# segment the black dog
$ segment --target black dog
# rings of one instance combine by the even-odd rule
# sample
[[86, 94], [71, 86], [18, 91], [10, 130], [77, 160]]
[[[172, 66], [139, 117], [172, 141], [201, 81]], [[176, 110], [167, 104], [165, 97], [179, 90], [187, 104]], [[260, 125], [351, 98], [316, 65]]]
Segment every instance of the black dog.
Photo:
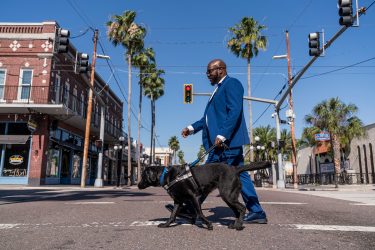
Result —
[[[182, 207], [183, 203], [188, 203], [192, 204], [195, 210], [197, 218], [199, 216], [206, 225], [209, 230], [213, 229], [212, 223], [203, 215], [200, 204], [198, 199], [200, 195], [207, 195], [212, 191], [218, 187], [220, 195], [223, 200], [234, 212], [236, 220], [227, 227], [238, 230], [243, 230], [243, 217], [247, 208], [238, 200], [241, 189], [241, 184], [239, 176], [241, 172], [267, 168], [272, 165], [268, 162], [257, 162], [244, 166], [232, 166], [222, 163], [212, 163], [187, 169], [183, 166], [172, 166], [167, 168], [167, 172], [163, 174], [166, 169], [162, 166], [150, 167], [146, 168], [142, 173], [142, 178], [138, 185], [138, 189], [144, 189], [150, 186], [164, 186], [174, 201], [174, 208], [167, 222], [159, 225], [159, 227], [169, 227], [175, 220], [178, 213]], [[160, 183], [160, 177], [164, 174], [163, 183]]]

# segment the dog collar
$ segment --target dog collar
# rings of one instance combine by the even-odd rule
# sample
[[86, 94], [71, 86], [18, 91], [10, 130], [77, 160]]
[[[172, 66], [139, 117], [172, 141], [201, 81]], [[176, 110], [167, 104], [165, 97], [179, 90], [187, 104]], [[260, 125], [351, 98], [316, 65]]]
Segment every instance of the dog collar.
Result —
[[165, 174], [168, 173], [168, 170], [165, 166], [163, 170], [163, 171], [160, 177], [159, 178], [159, 182], [161, 186], [163, 185], [164, 181]]

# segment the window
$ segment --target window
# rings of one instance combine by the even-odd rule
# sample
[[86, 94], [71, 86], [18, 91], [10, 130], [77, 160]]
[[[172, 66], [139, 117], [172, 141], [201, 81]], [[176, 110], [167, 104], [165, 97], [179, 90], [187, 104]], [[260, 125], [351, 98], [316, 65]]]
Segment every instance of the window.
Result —
[[22, 69], [21, 71], [19, 83], [20, 89], [19, 87], [18, 96], [18, 100], [28, 100], [30, 97], [31, 86], [32, 84], [33, 71], [29, 69]]
[[53, 92], [54, 90], [53, 102], [57, 104], [60, 103], [61, 103], [60, 94], [60, 86], [61, 78], [60, 76], [56, 74], [54, 83]]
[[58, 170], [60, 159], [60, 152], [57, 146], [57, 144], [55, 144], [49, 149], [48, 154], [48, 158], [46, 172], [46, 176], [49, 177], [58, 177], [59, 175]]
[[4, 93], [5, 81], [6, 71], [2, 69], [0, 69], [0, 98], [1, 100], [4, 99]]
[[69, 83], [65, 83], [64, 90], [63, 98], [63, 102], [67, 108], [68, 106], [69, 108], [69, 93], [70, 87]]
[[74, 88], [73, 91], [72, 106], [72, 110], [75, 112], [77, 112], [77, 88]]
[[86, 102], [84, 102], [85, 100], [83, 92], [81, 95], [81, 115], [85, 118], [86, 117], [84, 107], [85, 107], [84, 103]]

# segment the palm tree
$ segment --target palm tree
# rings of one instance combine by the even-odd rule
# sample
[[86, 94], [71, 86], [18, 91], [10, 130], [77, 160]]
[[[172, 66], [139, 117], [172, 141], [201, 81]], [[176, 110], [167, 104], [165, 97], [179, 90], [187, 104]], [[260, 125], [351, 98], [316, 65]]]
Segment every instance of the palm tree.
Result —
[[179, 142], [176, 136], [173, 136], [169, 139], [168, 144], [170, 148], [173, 152], [174, 163], [176, 164], [177, 163], [176, 154], [176, 153], [180, 148]]
[[[229, 29], [233, 36], [228, 42], [227, 46], [233, 54], [239, 57], [243, 58], [247, 60], [247, 70], [248, 96], [251, 97], [250, 67], [250, 62], [253, 57], [258, 55], [259, 50], [265, 50], [267, 45], [267, 40], [265, 36], [261, 35], [261, 31], [267, 28], [263, 25], [261, 25], [251, 17], [244, 17], [239, 24], [237, 24]], [[252, 119], [252, 112], [251, 101], [248, 101], [249, 113], [249, 133], [250, 141], [253, 142]], [[253, 155], [254, 154], [250, 153], [250, 161], [254, 160], [253, 159]]]
[[[336, 176], [340, 173], [340, 150], [342, 145], [341, 143], [347, 139], [348, 143], [355, 136], [364, 135], [364, 131], [362, 126], [362, 122], [355, 115], [358, 111], [357, 105], [351, 104], [345, 105], [338, 97], [325, 100], [320, 103], [313, 108], [312, 114], [304, 116], [307, 123], [319, 128], [321, 131], [326, 130], [330, 135], [331, 147], [333, 151], [333, 156]], [[337, 188], [338, 181], [335, 177], [335, 183]]]
[[151, 143], [150, 160], [150, 164], [153, 163], [154, 159], [154, 141], [155, 119], [155, 101], [159, 98], [164, 95], [164, 79], [160, 76], [165, 73], [163, 72], [165, 71], [157, 69], [155, 65], [151, 65], [148, 72], [150, 72], [145, 76], [144, 80], [145, 84], [144, 89], [144, 93], [151, 101], [151, 111], [152, 115], [151, 120], [152, 120], [151, 131]]
[[[116, 15], [112, 16], [111, 20], [107, 22], [108, 38], [116, 48], [120, 43], [126, 50], [126, 54], [128, 65], [128, 118], [128, 133], [127, 137], [128, 153], [128, 175], [130, 178], [131, 172], [131, 101], [132, 87], [131, 81], [132, 55], [143, 48], [144, 44], [144, 38], [146, 34], [146, 31], [144, 27], [137, 25], [134, 21], [136, 16], [136, 12], [132, 11], [126, 11], [121, 15]], [[128, 182], [130, 186], [132, 182]]]
[[178, 151], [177, 155], [179, 159], [179, 163], [182, 165], [185, 164], [184, 156], [184, 152], [181, 150], [179, 151]]
[[254, 136], [258, 136], [259, 138], [260, 139], [258, 143], [265, 146], [265, 150], [264, 152], [266, 160], [275, 160], [276, 154], [276, 148], [272, 148], [271, 146], [272, 142], [276, 142], [276, 128], [271, 128], [270, 124], [266, 126], [261, 126], [254, 129]]
[[298, 144], [298, 148], [305, 147], [312, 147], [316, 145], [315, 136], [315, 134], [319, 133], [321, 130], [318, 128], [314, 126], [310, 127], [305, 127], [303, 130], [301, 138], [297, 143]]
[[292, 152], [292, 137], [290, 131], [289, 131], [286, 129], [282, 129], [281, 131], [281, 135], [280, 140], [284, 142], [284, 146], [281, 148], [281, 152], [284, 158], [286, 158], [286, 160], [291, 160]]
[[145, 84], [144, 79], [146, 77], [144, 77], [147, 73], [147, 68], [148, 68], [150, 64], [154, 64], [155, 62], [155, 54], [152, 48], [143, 48], [141, 51], [134, 55], [132, 60], [135, 67], [138, 67], [140, 71], [139, 78], [140, 78], [139, 83], [139, 99], [138, 120], [138, 127], [137, 160], [137, 170], [138, 182], [139, 182], [141, 177], [140, 174], [141, 167], [140, 160], [140, 138], [141, 120], [142, 100], [143, 92], [143, 88]]

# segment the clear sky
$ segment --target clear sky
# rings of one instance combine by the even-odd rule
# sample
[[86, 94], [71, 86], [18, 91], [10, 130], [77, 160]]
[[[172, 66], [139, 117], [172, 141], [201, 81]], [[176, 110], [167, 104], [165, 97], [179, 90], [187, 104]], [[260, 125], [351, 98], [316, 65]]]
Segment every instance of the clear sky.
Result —
[[[185, 154], [185, 159], [189, 162], [196, 159], [201, 141], [201, 133], [183, 140], [180, 134], [181, 129], [202, 117], [208, 97], [195, 97], [192, 105], [183, 104], [183, 83], [194, 83], [194, 92], [213, 92], [205, 73], [207, 64], [211, 59], [220, 58], [227, 62], [229, 75], [238, 78], [247, 89], [246, 61], [236, 57], [225, 47], [229, 36], [228, 28], [240, 22], [241, 18], [251, 16], [267, 27], [263, 34], [267, 36], [269, 44], [265, 52], [261, 51], [258, 56], [251, 61], [252, 70], [251, 79], [253, 96], [263, 98], [274, 99], [286, 82], [287, 70], [287, 60], [272, 60], [273, 55], [285, 54], [286, 50], [285, 35], [284, 31], [289, 30], [293, 74], [297, 73], [310, 59], [308, 55], [308, 33], [323, 30], [327, 41], [341, 28], [338, 23], [337, 0], [233, 0], [229, 1], [197, 0], [184, 1], [170, 0], [153, 1], [149, 0], [105, 0], [63, 0], [59, 1], [37, 0], [2, 1], [0, 22], [41, 22], [54, 19], [62, 27], [71, 30], [71, 41], [78, 50], [93, 54], [92, 31], [76, 38], [90, 27], [98, 28], [101, 43], [104, 47], [106, 54], [110, 56], [115, 69], [115, 75], [121, 86], [122, 95], [116, 82], [105, 62], [97, 61], [97, 70], [124, 102], [124, 130], [127, 131], [127, 108], [124, 96], [128, 94], [127, 66], [124, 59], [124, 51], [122, 47], [115, 48], [107, 41], [105, 24], [113, 14], [121, 14], [126, 10], [133, 10], [137, 12], [136, 22], [145, 25], [148, 31], [145, 43], [147, 47], [152, 47], [156, 53], [158, 67], [165, 70], [165, 95], [156, 102], [156, 132], [158, 136], [157, 146], [167, 146], [170, 137], [176, 135]], [[306, 73], [303, 77], [316, 76], [311, 78], [299, 80], [293, 92], [296, 117], [296, 135], [299, 139], [304, 126], [304, 116], [309, 113], [316, 104], [328, 98], [338, 97], [347, 104], [352, 103], [358, 106], [360, 119], [367, 125], [375, 122], [375, 8], [373, 5], [360, 20], [360, 27], [353, 27], [347, 30]], [[274, 120], [270, 117], [273, 111], [272, 106], [261, 116], [268, 105], [253, 102], [253, 115], [254, 127], [262, 125], [274, 125]], [[150, 102], [146, 97], [143, 102], [142, 121], [143, 126], [141, 140], [146, 147], [150, 145], [150, 129], [151, 125]], [[132, 84], [133, 88], [132, 105], [134, 113], [137, 114], [139, 90], [135, 71]], [[137, 138], [137, 117], [132, 116], [131, 129], [133, 138]], [[358, 65], [331, 73], [314, 76], [320, 74], [354, 64]], [[359, 0], [359, 6], [369, 6], [374, 0]], [[285, 109], [279, 114], [285, 119]], [[247, 115], [247, 104], [244, 111]]]

